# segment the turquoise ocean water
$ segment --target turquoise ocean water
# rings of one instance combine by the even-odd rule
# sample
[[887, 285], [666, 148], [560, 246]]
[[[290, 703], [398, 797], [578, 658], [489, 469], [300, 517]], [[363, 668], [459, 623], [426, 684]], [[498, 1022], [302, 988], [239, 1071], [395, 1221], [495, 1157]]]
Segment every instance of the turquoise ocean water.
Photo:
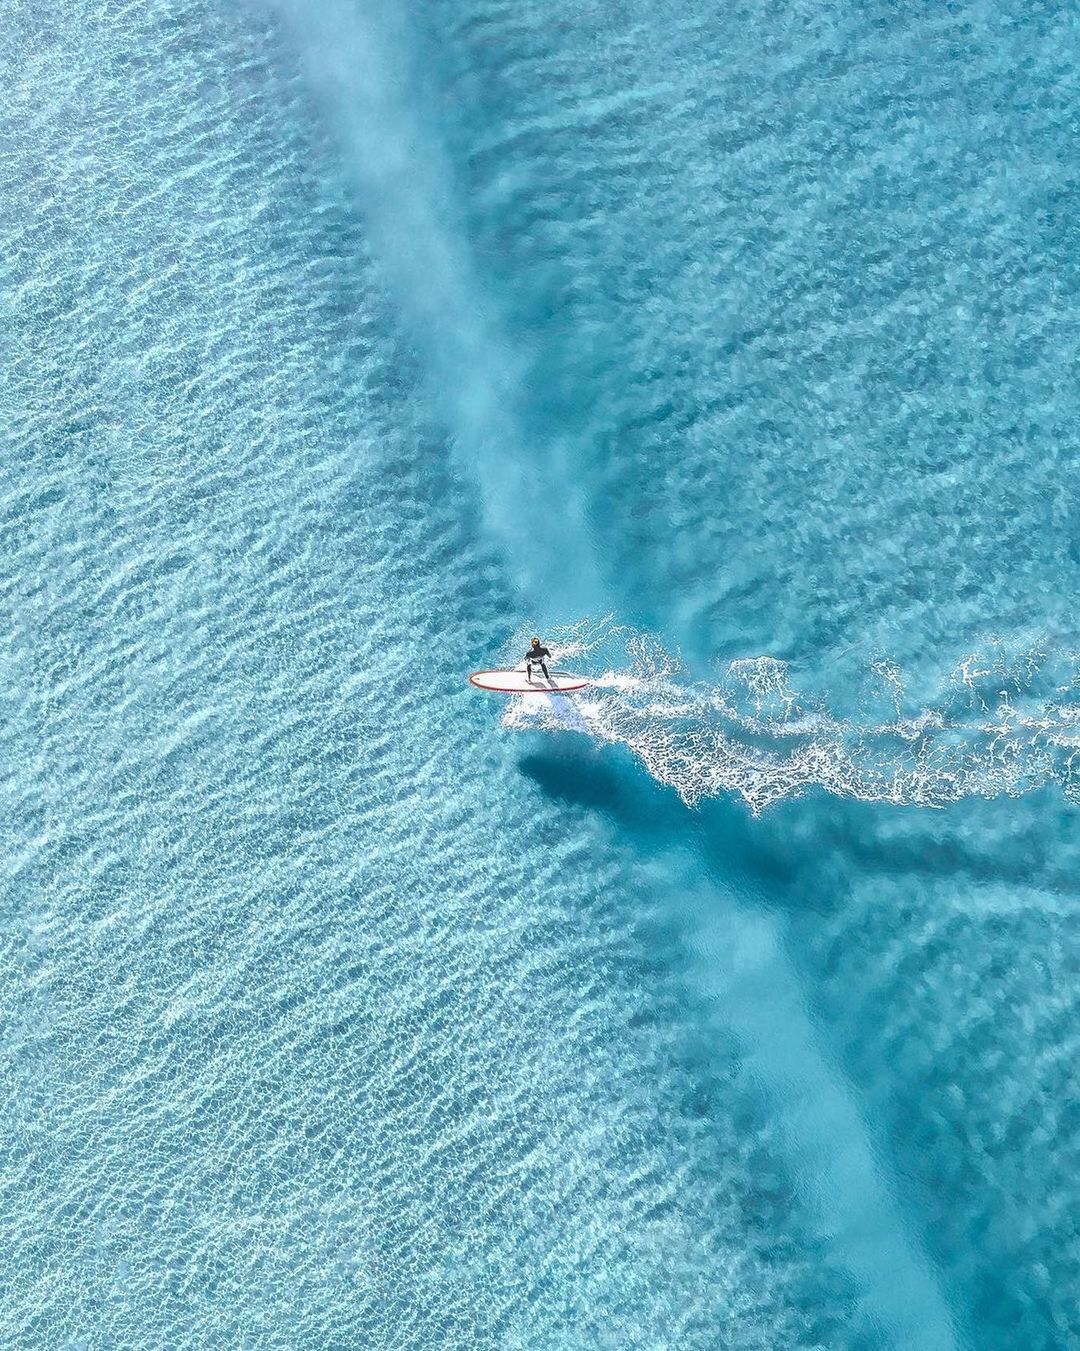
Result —
[[[650, 0], [323, 0], [5, 1], [0, 29], [0, 237], [4, 279], [0, 489], [3, 1131], [0, 1135], [0, 1345], [24, 1348], [956, 1348], [1033, 1351], [1080, 1346], [1080, 846], [1080, 636], [1075, 616], [1080, 539], [1080, 249], [1077, 154], [1080, 30], [1069, 5], [758, 0], [722, 6]], [[469, 689], [464, 672], [512, 656], [532, 630], [601, 680], [574, 705], [509, 706]]]

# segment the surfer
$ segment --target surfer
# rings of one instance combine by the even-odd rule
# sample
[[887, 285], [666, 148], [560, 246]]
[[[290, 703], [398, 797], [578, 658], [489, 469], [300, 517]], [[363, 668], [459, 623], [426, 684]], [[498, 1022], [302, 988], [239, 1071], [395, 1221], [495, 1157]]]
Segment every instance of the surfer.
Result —
[[550, 681], [550, 676], [544, 660], [552, 657], [548, 647], [541, 645], [540, 637], [534, 636], [531, 640], [531, 645], [525, 656], [526, 672], [527, 677], [531, 682], [533, 666], [538, 665], [545, 678]]

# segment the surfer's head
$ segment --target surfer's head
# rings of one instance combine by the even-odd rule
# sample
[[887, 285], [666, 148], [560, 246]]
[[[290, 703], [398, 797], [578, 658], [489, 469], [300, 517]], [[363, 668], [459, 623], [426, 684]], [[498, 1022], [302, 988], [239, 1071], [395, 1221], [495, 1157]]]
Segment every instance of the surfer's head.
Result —
[[537, 635], [531, 638], [531, 644], [534, 648], [540, 646], [540, 639]]

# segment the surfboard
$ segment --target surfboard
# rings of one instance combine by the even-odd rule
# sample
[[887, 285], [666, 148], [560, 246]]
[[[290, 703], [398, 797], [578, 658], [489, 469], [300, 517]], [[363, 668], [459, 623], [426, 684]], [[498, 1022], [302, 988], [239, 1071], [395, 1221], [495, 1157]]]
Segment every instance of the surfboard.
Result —
[[474, 687], [491, 692], [520, 695], [525, 694], [544, 694], [576, 692], [587, 688], [590, 682], [587, 677], [554, 670], [546, 680], [541, 671], [535, 671], [530, 681], [523, 669], [504, 669], [474, 672], [468, 676], [469, 681]]

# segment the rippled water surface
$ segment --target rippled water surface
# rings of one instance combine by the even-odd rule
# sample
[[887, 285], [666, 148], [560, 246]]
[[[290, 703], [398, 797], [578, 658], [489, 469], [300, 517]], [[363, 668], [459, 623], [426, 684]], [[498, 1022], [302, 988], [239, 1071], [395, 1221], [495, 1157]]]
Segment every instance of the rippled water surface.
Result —
[[[7, 829], [0, 914], [2, 1345], [22, 1347], [582, 1347], [1058, 1349], [1080, 1345], [1080, 1083], [1078, 472], [1080, 321], [1074, 149], [1080, 38], [1068, 6], [549, 0], [88, 4], [5, 0], [0, 28], [0, 236], [4, 269], [0, 501], [0, 804]], [[598, 683], [577, 701], [499, 703], [464, 684], [467, 670], [511, 658], [534, 629]]]

